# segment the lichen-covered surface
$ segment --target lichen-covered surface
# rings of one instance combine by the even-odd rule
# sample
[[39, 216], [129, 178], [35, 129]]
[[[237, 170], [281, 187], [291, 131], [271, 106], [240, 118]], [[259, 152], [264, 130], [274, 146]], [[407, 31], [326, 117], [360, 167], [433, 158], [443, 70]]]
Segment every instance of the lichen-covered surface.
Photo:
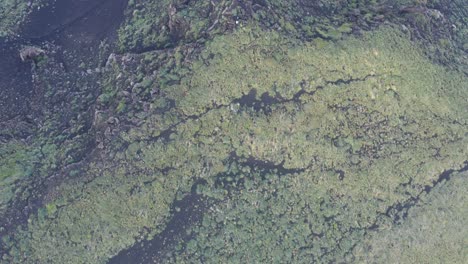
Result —
[[[0, 129], [0, 172], [1, 260], [6, 263], [203, 263], [462, 263], [466, 255], [466, 193], [468, 97], [467, 56], [463, 41], [466, 37], [466, 8], [461, 1], [397, 1], [392, 5], [378, 1], [292, 1], [177, 1], [135, 1], [129, 1], [116, 34], [86, 33], [82, 44], [48, 43], [42, 45], [45, 55], [31, 62], [33, 87], [38, 95], [32, 104], [30, 115], [5, 121]], [[66, 29], [75, 34], [81, 26]]]

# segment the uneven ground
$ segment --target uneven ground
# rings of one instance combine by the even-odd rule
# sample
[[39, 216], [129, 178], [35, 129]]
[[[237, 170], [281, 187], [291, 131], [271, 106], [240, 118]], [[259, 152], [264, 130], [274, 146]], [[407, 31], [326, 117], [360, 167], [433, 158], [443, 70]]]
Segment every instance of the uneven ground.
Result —
[[[22, 94], [21, 109], [1, 119], [0, 136], [0, 252], [4, 263], [408, 263], [462, 263], [466, 256], [468, 139], [467, 134], [468, 109], [467, 8], [462, 1], [397, 1], [391, 5], [382, 1], [142, 1], [101, 1], [92, 9], [75, 7], [68, 16], [56, 15], [56, 25], [39, 27], [43, 16], [66, 7], [66, 2], [46, 4], [41, 12], [17, 16], [22, 27], [5, 26], [4, 55], [16, 65], [14, 78], [1, 79], [3, 93]], [[36, 45], [47, 51], [45, 55], [21, 64], [12, 54], [23, 45]], [[20, 10], [21, 5], [0, 4], [4, 10]], [[9, 100], [3, 101], [2, 112], [11, 109]], [[12, 21], [5, 11], [0, 21]]]

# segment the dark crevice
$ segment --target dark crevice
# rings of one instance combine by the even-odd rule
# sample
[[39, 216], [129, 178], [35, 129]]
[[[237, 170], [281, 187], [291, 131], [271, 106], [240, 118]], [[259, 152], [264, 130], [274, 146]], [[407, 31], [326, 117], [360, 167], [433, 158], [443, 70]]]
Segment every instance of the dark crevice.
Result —
[[[107, 262], [108, 264], [147, 263], [162, 263], [167, 258], [167, 254], [181, 241], [188, 241], [194, 237], [194, 234], [188, 232], [190, 227], [201, 223], [204, 213], [213, 201], [203, 195], [197, 194], [196, 190], [198, 185], [203, 185], [207, 183], [204, 179], [199, 179], [192, 185], [191, 192], [179, 201], [175, 200], [171, 207], [171, 217], [163, 231], [150, 240], [144, 240], [139, 242], [127, 249], [123, 250]], [[146, 232], [150, 231], [150, 227], [145, 227]]]
[[341, 181], [344, 180], [345, 176], [345, 172], [343, 170], [337, 169], [333, 171], [335, 171], [335, 174], [336, 172], [339, 176], [339, 180]]
[[[449, 181], [453, 173], [462, 172], [468, 171], [468, 160], [466, 160], [462, 168], [457, 170], [455, 169], [449, 169], [440, 174], [438, 178], [433, 181], [431, 185], [427, 185], [418, 195], [411, 197], [404, 202], [400, 202], [393, 205], [388, 208], [385, 213], [380, 214], [373, 223], [369, 226], [361, 228], [357, 228], [351, 227], [349, 230], [348, 235], [355, 232], [364, 232], [364, 235], [366, 235], [370, 232], [377, 232], [380, 228], [379, 222], [382, 220], [381, 217], [390, 218], [394, 224], [400, 224], [407, 219], [409, 210], [415, 206], [420, 202], [422, 195], [429, 194], [433, 188], [445, 181]], [[321, 254], [319, 259], [321, 259], [328, 255], [333, 254], [336, 250], [340, 250], [340, 246], [339, 246], [345, 237], [345, 235], [336, 242], [336, 247]], [[351, 257], [354, 263], [354, 257], [352, 253], [354, 249], [361, 241], [355, 241], [348, 251], [344, 254]], [[411, 184], [412, 180], [411, 178], [408, 183], [404, 183], [403, 185]]]
[[392, 221], [396, 224], [400, 223], [406, 220], [409, 210], [420, 202], [422, 195], [429, 194], [434, 187], [441, 183], [445, 181], [449, 181], [451, 176], [455, 172], [463, 172], [468, 170], [468, 161], [464, 161], [464, 167], [458, 170], [450, 169], [444, 171], [437, 179], [433, 181], [431, 185], [426, 185], [422, 191], [417, 195], [410, 198], [403, 202], [399, 202], [391, 206], [386, 210], [385, 215], [386, 216], [392, 219]]
[[[266, 160], [261, 160], [256, 158], [252, 156], [246, 157], [242, 157], [238, 156], [236, 152], [231, 152], [230, 156], [227, 159], [226, 163], [230, 165], [237, 164], [235, 165], [241, 167], [246, 167], [250, 168], [252, 172], [260, 172], [260, 176], [262, 181], [268, 180], [267, 177], [268, 174], [272, 174], [276, 175], [280, 177], [282, 176], [295, 174], [305, 172], [310, 166], [306, 168], [284, 168], [284, 160], [279, 164]], [[252, 173], [230, 172], [224, 172], [218, 174], [213, 177], [215, 180], [215, 187], [227, 190], [230, 194], [233, 191], [245, 188], [244, 184], [246, 178], [253, 177]]]
[[[194, 238], [194, 234], [187, 233], [190, 227], [200, 224], [204, 213], [209, 206], [215, 201], [197, 193], [197, 186], [207, 184], [206, 180], [202, 179], [198, 179], [192, 186], [190, 194], [186, 195], [182, 200], [174, 202], [171, 208], [172, 216], [164, 230], [152, 239], [139, 242], [133, 246], [124, 250], [109, 260], [108, 264], [129, 263], [161, 263], [173, 249], [178, 244], [186, 245], [184, 243]], [[227, 160], [231, 164], [235, 163], [242, 167], [250, 167], [252, 171], [261, 172], [262, 180], [266, 180], [265, 174], [274, 173], [277, 175], [285, 175], [303, 172], [307, 169], [292, 169], [284, 168], [284, 161], [278, 164], [268, 161], [259, 160], [252, 157], [239, 157], [234, 151]], [[221, 188], [229, 191], [236, 189], [243, 188], [243, 179], [237, 178], [239, 173], [221, 173], [214, 176], [215, 180], [215, 188]], [[138, 187], [134, 187], [133, 191], [138, 190]], [[324, 234], [315, 234], [320, 237]]]
[[262, 171], [271, 173], [273, 172], [282, 175], [300, 173], [304, 172], [307, 168], [285, 168], [284, 165], [285, 161], [283, 160], [280, 164], [276, 164], [273, 162], [266, 160], [260, 160], [252, 156], [250, 156], [246, 158], [237, 156], [234, 152], [231, 156], [232, 159], [236, 160], [239, 164], [243, 166], [247, 166], [252, 168], [256, 168]]
[[215, 105], [207, 109], [203, 112], [199, 114], [186, 116], [182, 119], [160, 132], [159, 136], [152, 136], [144, 141], [154, 142], [160, 139], [167, 141], [169, 141], [171, 135], [177, 132], [176, 128], [181, 125], [191, 120], [196, 120], [201, 118], [213, 110], [218, 110], [224, 107], [227, 107], [233, 104], [238, 104], [242, 107], [252, 108], [255, 112], [262, 112], [266, 114], [270, 114], [272, 110], [271, 107], [274, 105], [292, 102], [300, 103], [301, 101], [300, 97], [303, 95], [307, 95], [311, 96], [315, 94], [316, 91], [320, 90], [329, 85], [337, 85], [350, 84], [354, 82], [361, 82], [373, 77], [377, 77], [380, 75], [367, 75], [361, 78], [340, 79], [333, 81], [327, 81], [324, 86], [318, 86], [314, 89], [308, 92], [303, 81], [302, 85], [302, 89], [295, 94], [289, 99], [283, 98], [278, 92], [272, 97], [267, 91], [260, 96], [260, 99], [257, 98], [257, 89], [251, 89], [248, 94], [244, 95], [239, 98], [233, 100], [227, 104]]
[[[190, 194], [180, 201], [174, 203], [172, 211], [175, 212], [173, 217], [163, 232], [150, 241], [141, 242], [137, 245], [123, 251], [109, 261], [110, 264], [115, 263], [130, 263], [127, 261], [132, 261], [132, 263], [146, 263], [149, 261], [157, 261], [161, 262], [175, 245], [181, 241], [189, 241], [195, 235], [186, 233], [189, 227], [201, 223], [203, 211], [195, 212], [185, 206], [192, 206], [192, 208], [201, 208], [190, 203], [196, 201], [200, 202], [200, 196], [196, 191], [198, 184], [206, 184], [205, 180], [199, 180], [198, 183], [193, 185]], [[466, 161], [464, 167], [458, 170], [450, 169], [445, 171], [430, 185], [426, 186], [424, 190], [418, 195], [409, 199], [405, 202], [391, 206], [383, 216], [392, 218], [395, 223], [405, 220], [409, 210], [419, 202], [422, 194], [429, 193], [434, 187], [443, 182], [450, 180], [451, 176], [454, 172], [462, 172], [468, 170], [468, 161]], [[239, 157], [234, 151], [228, 159], [228, 163], [236, 163], [241, 167], [245, 166], [249, 167], [254, 171], [261, 172], [262, 180], [266, 180], [266, 174], [273, 173], [280, 176], [290, 174], [303, 172], [307, 169], [287, 169], [283, 167], [284, 162], [278, 164], [268, 161], [259, 160], [252, 157]], [[235, 179], [236, 173], [222, 173], [215, 176], [215, 184], [216, 188], [222, 188], [228, 190], [244, 188], [242, 183], [243, 179]], [[372, 225], [362, 228], [358, 228], [350, 227], [346, 234], [350, 235], [355, 232], [366, 232], [379, 230], [378, 218]], [[339, 250], [339, 246], [330, 250], [324, 250], [319, 258], [332, 254], [335, 250]], [[348, 251], [349, 256], [359, 241], [355, 242]], [[338, 246], [347, 235], [345, 235], [336, 242]], [[334, 215], [325, 219], [328, 221], [334, 221]], [[344, 176], [344, 172], [340, 170], [336, 170], [337, 173]], [[324, 234], [312, 234], [321, 238]], [[206, 210], [206, 198], [203, 202]], [[196, 216], [190, 216], [192, 212]], [[400, 216], [402, 212], [404, 216]]]

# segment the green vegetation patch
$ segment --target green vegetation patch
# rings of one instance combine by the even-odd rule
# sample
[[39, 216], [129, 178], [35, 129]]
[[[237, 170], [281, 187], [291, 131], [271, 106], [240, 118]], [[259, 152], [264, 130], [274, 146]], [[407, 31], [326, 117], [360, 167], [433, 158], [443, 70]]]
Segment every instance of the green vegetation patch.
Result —
[[38, 1], [16, 0], [3, 0], [0, 4], [0, 37], [14, 37], [21, 24], [25, 19], [28, 14], [35, 8], [40, 8], [45, 1], [43, 0]]
[[18, 186], [14, 185], [16, 181], [25, 177], [31, 176], [34, 166], [33, 162], [34, 158], [29, 152], [30, 148], [22, 142], [10, 141], [9, 142], [0, 144], [0, 211], [2, 214], [9, 204], [9, 203], [14, 196]]
[[200, 41], [208, 29], [212, 29], [224, 19], [221, 14], [228, 12], [230, 13], [234, 5], [232, 1], [222, 1], [215, 6], [209, 1], [149, 1], [133, 0], [129, 2], [127, 10], [127, 19], [119, 31], [119, 45], [122, 51], [133, 50], [163, 49], [169, 47], [173, 47], [180, 43]]
[[12, 177], [16, 177], [23, 174], [25, 170], [24, 168], [30, 165], [29, 158], [27, 154], [27, 149], [25, 145], [20, 142], [8, 142], [10, 143], [2, 144], [0, 151], [0, 180], [2, 181], [7, 178]]
[[[115, 60], [108, 80], [110, 99], [128, 88], [114, 85], [126, 77], [138, 79], [139, 85], [125, 92], [130, 95], [151, 94], [142, 101], [134, 100], [130, 106], [148, 103], [142, 116], [133, 111], [127, 118], [132, 124], [121, 124], [115, 120], [98, 123], [108, 139], [101, 147], [104, 155], [94, 159], [77, 180], [58, 187], [55, 195], [37, 215], [31, 217], [28, 226], [2, 244], [10, 251], [5, 261], [16, 263], [104, 263], [107, 259], [142, 239], [149, 239], [163, 230], [170, 216], [171, 203], [186, 196], [201, 178], [206, 183], [198, 187], [198, 193], [216, 201], [205, 214], [201, 225], [192, 227], [193, 238], [182, 242], [168, 254], [168, 261], [185, 262], [295, 262], [316, 260], [326, 262], [351, 261], [353, 247], [366, 236], [367, 230], [397, 221], [397, 213], [387, 212], [388, 208], [417, 196], [446, 170], [460, 168], [467, 158], [466, 122], [468, 115], [465, 105], [467, 77], [431, 63], [405, 34], [391, 27], [385, 27], [358, 38], [352, 37], [335, 43], [323, 41], [303, 43], [289, 40], [281, 33], [246, 26], [229, 35], [215, 37], [199, 55], [189, 56], [185, 53], [169, 52], [167, 56], [174, 58], [175, 66], [166, 72], [178, 75], [171, 81], [156, 78], [151, 62], [129, 72], [131, 61], [156, 58], [156, 51]], [[105, 114], [125, 115], [127, 110], [114, 101], [114, 109]]]
[[451, 179], [435, 187], [430, 194], [425, 194], [421, 199], [420, 204], [409, 211], [408, 220], [400, 225], [388, 226], [379, 232], [374, 232], [360, 245], [354, 249], [354, 254], [360, 262], [413, 263], [464, 263], [468, 254], [466, 246], [466, 239], [468, 235], [466, 224], [468, 220], [468, 207], [466, 196], [468, 189], [467, 172], [454, 174]]

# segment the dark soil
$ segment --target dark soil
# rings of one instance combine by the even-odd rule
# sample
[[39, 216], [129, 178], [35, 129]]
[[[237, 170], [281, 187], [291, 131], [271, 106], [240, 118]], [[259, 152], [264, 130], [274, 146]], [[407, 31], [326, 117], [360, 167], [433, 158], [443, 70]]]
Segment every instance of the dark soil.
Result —
[[[128, 0], [62, 0], [60, 1], [50, 1], [51, 4], [31, 13], [23, 25], [17, 37], [10, 40], [0, 39], [0, 129], [14, 122], [26, 122], [31, 127], [37, 127], [47, 119], [56, 118], [55, 123], [62, 124], [68, 124], [71, 118], [79, 114], [74, 110], [83, 108], [74, 106], [70, 99], [74, 96], [71, 91], [84, 87], [81, 91], [88, 93], [92, 97], [98, 96], [101, 88], [94, 78], [84, 78], [83, 69], [79, 68], [80, 63], [86, 63], [87, 67], [98, 67], [101, 63], [98, 55], [100, 51], [99, 47], [102, 41], [115, 42], [117, 29], [124, 18], [124, 11]], [[35, 213], [39, 207], [43, 205], [43, 200], [54, 187], [65, 180], [67, 174], [61, 169], [65, 164], [59, 164], [58, 169], [49, 171], [48, 176], [44, 177], [37, 173], [35, 177], [26, 178], [20, 182], [15, 183], [15, 186], [26, 186], [26, 188], [18, 188], [18, 197], [10, 202], [8, 209], [0, 219], [0, 235], [12, 232], [19, 226], [24, 225], [31, 214]], [[39, 47], [45, 50], [47, 63], [40, 65], [32, 61], [22, 62], [19, 56], [19, 50], [26, 45], [31, 45]], [[77, 143], [77, 148], [72, 153], [82, 153], [81, 158], [76, 158], [75, 163], [83, 160], [91, 151], [88, 144]], [[67, 134], [66, 129], [58, 126], [50, 128], [55, 130], [55, 135], [64, 135], [71, 141], [80, 135], [74, 134]], [[41, 135], [35, 133], [29, 137], [28, 142], [42, 142]], [[50, 137], [46, 139], [57, 144], [61, 144], [59, 139]], [[86, 106], [89, 102], [77, 102]], [[0, 249], [0, 258], [3, 253], [4, 249]], [[87, 129], [81, 133], [89, 133]], [[49, 94], [45, 92], [47, 87]], [[61, 112], [57, 114], [58, 108]]]
[[61, 47], [64, 52], [69, 52], [74, 56], [84, 59], [88, 57], [93, 58], [95, 54], [88, 52], [91, 47], [97, 48], [100, 42], [107, 38], [113, 38], [118, 27], [123, 19], [123, 13], [127, 0], [84, 0], [80, 1], [68, 0], [50, 1], [54, 3], [32, 13], [21, 28], [17, 38], [8, 41], [0, 39], [0, 96], [0, 123], [19, 116], [23, 117], [32, 113], [32, 97], [37, 96], [43, 96], [35, 91], [32, 82], [32, 61], [22, 62], [19, 56], [19, 51], [23, 45], [32, 45], [44, 47], [47, 42]]

